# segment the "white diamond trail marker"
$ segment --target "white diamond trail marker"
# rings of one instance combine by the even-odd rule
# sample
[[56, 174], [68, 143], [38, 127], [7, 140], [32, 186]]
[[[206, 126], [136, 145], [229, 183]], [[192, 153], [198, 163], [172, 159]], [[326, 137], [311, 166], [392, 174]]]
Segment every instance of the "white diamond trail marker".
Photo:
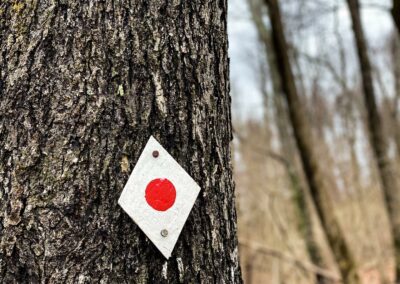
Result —
[[199, 186], [162, 146], [151, 136], [144, 149], [124, 188], [118, 201], [119, 204], [148, 237], [167, 259], [169, 258], [196, 199], [200, 190]]

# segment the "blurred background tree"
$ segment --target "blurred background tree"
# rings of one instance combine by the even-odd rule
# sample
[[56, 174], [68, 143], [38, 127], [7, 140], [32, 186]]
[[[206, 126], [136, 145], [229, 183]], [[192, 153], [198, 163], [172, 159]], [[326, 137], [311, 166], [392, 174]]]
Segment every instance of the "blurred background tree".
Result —
[[397, 179], [399, 175], [400, 139], [399, 103], [400, 97], [400, 56], [399, 33], [395, 26], [399, 23], [398, 1], [338, 0], [299, 1], [291, 0], [236, 0], [231, 2], [230, 33], [231, 72], [235, 129], [235, 164], [241, 257], [245, 283], [396, 283], [396, 246], [400, 189]]

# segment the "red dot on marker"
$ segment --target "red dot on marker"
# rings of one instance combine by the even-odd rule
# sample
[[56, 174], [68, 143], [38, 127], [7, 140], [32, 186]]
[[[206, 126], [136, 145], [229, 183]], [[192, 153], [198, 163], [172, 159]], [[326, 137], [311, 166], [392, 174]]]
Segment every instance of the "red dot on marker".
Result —
[[145, 197], [148, 204], [154, 209], [158, 211], [165, 211], [172, 207], [175, 201], [176, 197], [176, 190], [173, 184], [168, 179], [164, 178], [158, 178], [149, 182], [146, 188], [145, 193]]

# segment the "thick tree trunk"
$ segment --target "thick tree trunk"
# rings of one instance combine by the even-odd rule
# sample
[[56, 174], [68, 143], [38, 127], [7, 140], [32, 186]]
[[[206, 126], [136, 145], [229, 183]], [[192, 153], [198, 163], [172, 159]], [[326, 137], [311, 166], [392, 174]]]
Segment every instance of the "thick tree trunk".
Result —
[[[278, 69], [274, 55], [273, 45], [270, 31], [266, 27], [262, 19], [262, 0], [248, 0], [253, 21], [257, 29], [259, 37], [266, 50], [266, 56], [268, 63], [272, 81], [274, 109], [276, 122], [281, 145], [281, 152], [285, 159], [287, 175], [290, 183], [293, 194], [296, 207], [297, 224], [305, 242], [311, 261], [317, 266], [326, 268], [326, 264], [323, 257], [313, 232], [312, 211], [310, 207], [307, 203], [309, 192], [303, 185], [301, 181], [301, 176], [296, 167], [297, 162], [296, 159], [297, 155], [296, 146], [290, 131], [290, 121], [283, 95]], [[316, 275], [316, 283], [329, 283], [329, 280], [320, 275]], [[269, 100], [265, 96], [263, 100]]]
[[383, 190], [391, 224], [394, 240], [396, 259], [396, 263], [397, 283], [400, 279], [400, 193], [400, 189], [397, 182], [395, 173], [388, 155], [387, 137], [386, 137], [382, 127], [381, 118], [378, 112], [373, 83], [372, 70], [368, 53], [367, 45], [362, 25], [358, 0], [347, 0], [352, 20], [354, 34], [357, 48], [363, 84], [365, 105], [367, 109], [368, 124], [370, 133], [371, 143], [377, 163]]
[[[7, 283], [241, 283], [236, 234], [236, 218], [230, 154], [231, 128], [226, 26], [227, 4], [225, 0], [217, 1], [11, 1], [0, 1], [0, 266], [0, 282]], [[150, 134], [155, 136], [200, 185], [202, 189], [170, 259], [167, 261], [117, 204], [117, 200]]]
[[311, 129], [306, 117], [304, 106], [301, 102], [298, 95], [292, 70], [290, 64], [287, 45], [279, 7], [277, 0], [266, 0], [269, 10], [272, 29], [274, 48], [282, 84], [282, 88], [287, 100], [289, 111], [294, 133], [301, 157], [302, 162], [313, 200], [316, 205], [317, 211], [328, 240], [342, 276], [344, 283], [359, 283], [359, 279], [356, 270], [356, 266], [354, 258], [347, 244], [340, 226], [335, 216], [331, 201], [328, 196], [328, 192], [329, 188], [323, 174], [321, 166], [318, 162], [318, 158], [314, 149], [314, 144]]

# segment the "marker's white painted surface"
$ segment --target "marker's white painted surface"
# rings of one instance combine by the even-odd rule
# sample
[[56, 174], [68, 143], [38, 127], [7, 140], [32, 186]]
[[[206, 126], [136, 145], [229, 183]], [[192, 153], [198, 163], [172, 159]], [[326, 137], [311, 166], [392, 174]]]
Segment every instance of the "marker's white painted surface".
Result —
[[[158, 142], [152, 137], [150, 137], [119, 198], [118, 203], [124, 210], [135, 222], [167, 259], [169, 258], [201, 188], [197, 184], [188, 174]], [[157, 157], [152, 156], [154, 151], [159, 151]]]

